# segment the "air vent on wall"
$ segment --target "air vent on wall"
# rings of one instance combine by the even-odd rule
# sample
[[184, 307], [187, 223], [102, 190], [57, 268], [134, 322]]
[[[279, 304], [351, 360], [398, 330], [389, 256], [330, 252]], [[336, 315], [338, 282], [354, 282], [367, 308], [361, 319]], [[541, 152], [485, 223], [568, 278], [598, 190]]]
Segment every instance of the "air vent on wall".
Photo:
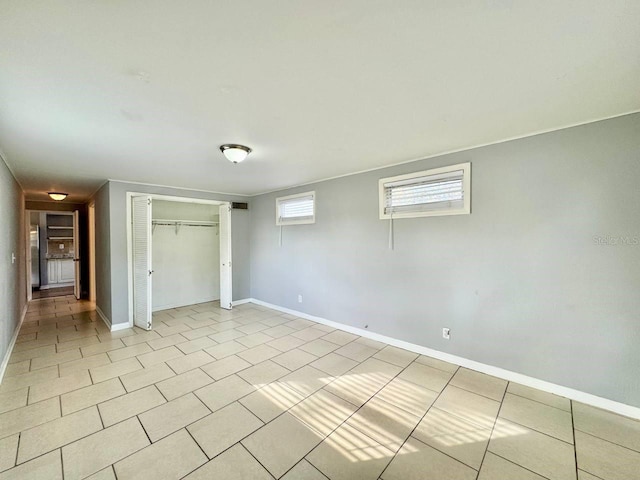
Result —
[[242, 209], [247, 210], [248, 208], [248, 203], [242, 202], [232, 202], [232, 208], [235, 209]]

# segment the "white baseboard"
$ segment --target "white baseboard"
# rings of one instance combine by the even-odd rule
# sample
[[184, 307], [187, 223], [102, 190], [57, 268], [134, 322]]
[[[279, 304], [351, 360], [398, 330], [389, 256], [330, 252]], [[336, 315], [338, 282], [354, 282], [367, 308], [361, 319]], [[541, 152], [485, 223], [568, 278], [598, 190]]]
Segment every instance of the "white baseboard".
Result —
[[186, 306], [190, 306], [205, 303], [212, 302], [220, 300], [219, 298], [208, 298], [206, 299], [202, 299], [195, 301], [183, 302], [152, 307], [152, 312], [156, 312], [170, 309], [183, 307]]
[[490, 375], [514, 382], [606, 410], [635, 419], [640, 419], [640, 408], [618, 402], [591, 394], [497, 367], [450, 354], [369, 331], [329, 320], [251, 298], [249, 302], [310, 320], [367, 338], [385, 343], [400, 348], [435, 358]]
[[22, 325], [25, 319], [28, 308], [28, 302], [26, 302], [22, 312], [21, 317], [15, 330], [4, 357], [0, 366], [0, 384], [4, 377], [9, 360], [14, 347]]
[[232, 301], [232, 306], [236, 306], [252, 302], [254, 300], [250, 298], [246, 298], [244, 299], [236, 300]]
[[101, 309], [96, 305], [95, 309], [98, 314], [103, 321], [107, 326], [111, 332], [113, 332], [126, 329], [131, 328], [129, 323], [125, 323], [117, 324], [113, 325], [111, 322]]

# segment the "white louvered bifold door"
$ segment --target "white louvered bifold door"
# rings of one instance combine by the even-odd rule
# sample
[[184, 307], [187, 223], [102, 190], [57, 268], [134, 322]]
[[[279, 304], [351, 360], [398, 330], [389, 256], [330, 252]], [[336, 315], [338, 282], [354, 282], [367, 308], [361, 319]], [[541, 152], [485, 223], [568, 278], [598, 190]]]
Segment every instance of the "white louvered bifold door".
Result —
[[80, 247], [79, 224], [79, 211], [75, 209], [73, 216], [73, 233], [74, 241], [73, 239], [74, 255], [74, 276], [75, 274], [74, 283], [74, 293], [75, 297], [79, 300], [81, 295], [81, 288], [80, 275], [81, 271], [80, 264]]
[[221, 308], [230, 310], [232, 307], [232, 261], [231, 238], [231, 209], [230, 205], [226, 204], [219, 207], [219, 227], [220, 249], [220, 304]]
[[133, 315], [134, 325], [146, 330], [150, 330], [152, 314], [151, 305], [152, 268], [151, 259], [152, 246], [151, 223], [151, 198], [147, 196], [137, 196], [132, 198], [133, 268]]

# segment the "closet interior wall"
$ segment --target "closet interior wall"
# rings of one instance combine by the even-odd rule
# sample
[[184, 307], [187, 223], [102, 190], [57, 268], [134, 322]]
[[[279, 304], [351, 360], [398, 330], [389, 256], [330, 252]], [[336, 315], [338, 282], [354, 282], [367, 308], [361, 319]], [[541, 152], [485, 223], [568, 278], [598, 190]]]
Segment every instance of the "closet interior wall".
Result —
[[154, 311], [217, 300], [220, 298], [220, 285], [219, 206], [212, 205], [154, 200], [152, 204], [152, 267], [154, 272], [152, 279], [152, 307]]

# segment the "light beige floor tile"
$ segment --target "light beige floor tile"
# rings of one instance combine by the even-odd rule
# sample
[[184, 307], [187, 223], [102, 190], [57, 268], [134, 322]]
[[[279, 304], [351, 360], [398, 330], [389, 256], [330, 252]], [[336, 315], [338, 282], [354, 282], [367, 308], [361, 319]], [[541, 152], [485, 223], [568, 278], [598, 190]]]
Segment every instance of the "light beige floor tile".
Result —
[[88, 371], [80, 371], [67, 376], [30, 386], [29, 397], [29, 404], [36, 403], [45, 399], [63, 394], [92, 384], [91, 378]]
[[59, 451], [54, 451], [44, 455], [10, 470], [4, 472], [0, 474], [0, 480], [63, 480], [61, 457]]
[[403, 410], [415, 416], [422, 417], [426, 412], [438, 396], [438, 393], [415, 384], [396, 377], [372, 397], [382, 400]]
[[330, 353], [311, 363], [310, 366], [322, 371], [332, 376], [338, 376], [343, 374], [350, 370], [354, 367], [359, 364], [358, 362], [334, 353]]
[[288, 413], [284, 413], [242, 441], [242, 443], [261, 464], [273, 475], [277, 478], [281, 476], [300, 460], [323, 439], [320, 436], [299, 420]]
[[114, 466], [117, 477], [123, 479], [131, 478], [155, 480], [160, 478], [164, 480], [180, 479], [205, 463], [207, 459], [198, 446], [186, 431], [181, 430], [118, 462]]
[[27, 406], [28, 387], [17, 390], [15, 390], [5, 393], [0, 393], [0, 414], [22, 407]]
[[82, 371], [86, 371], [93, 368], [109, 364], [111, 362], [106, 352], [77, 360], [64, 363], [59, 365], [59, 369], [60, 377], [64, 377]]
[[114, 350], [119, 349], [124, 347], [125, 345], [122, 340], [118, 339], [117, 339], [99, 343], [81, 347], [80, 349], [82, 353], [83, 357], [87, 357], [101, 353], [105, 353]]
[[24, 360], [24, 361], [12, 364], [8, 364], [5, 370], [4, 378], [8, 378], [14, 376], [23, 374], [28, 373], [30, 368], [31, 360]]
[[203, 326], [203, 327], [183, 332], [180, 334], [188, 340], [194, 340], [198, 338], [204, 337], [218, 333], [218, 330], [209, 326]]
[[[124, 395], [119, 396], [98, 405], [99, 412], [106, 428], [110, 426], [158, 406], [167, 402], [154, 385], [149, 386]], [[122, 387], [122, 393], [126, 393]]]
[[334, 330], [334, 331], [322, 337], [323, 340], [343, 346], [359, 338], [359, 336], [354, 334], [339, 330]]
[[252, 366], [250, 363], [235, 355], [233, 355], [213, 362], [201, 367], [203, 371], [216, 380], [218, 380], [238, 372]]
[[120, 330], [113, 332], [109, 331], [102, 333], [102, 331], [98, 337], [101, 342], [111, 341], [110, 340], [120, 339], [131, 336], [136, 335], [135, 329], [131, 328]]
[[578, 480], [602, 480], [600, 478], [583, 471], [584, 470], [578, 470]]
[[[134, 418], [117, 424], [100, 431], [62, 448], [62, 454], [65, 480], [73, 480], [80, 479], [97, 472], [118, 461], [149, 445], [149, 441], [138, 419]], [[87, 451], [92, 453], [87, 455]]]
[[99, 383], [112, 378], [128, 374], [143, 368], [139, 361], [135, 358], [130, 358], [102, 366], [93, 368], [89, 370], [94, 383]]
[[[261, 323], [262, 323], [270, 327], [274, 327], [288, 323], [290, 320], [277, 315], [276, 316], [272, 316], [267, 318], [260, 319]], [[292, 330], [296, 331], [295, 329]], [[286, 327], [289, 328], [291, 327]]]
[[491, 434], [491, 427], [485, 428], [444, 411], [433, 407], [426, 414], [412, 435], [419, 440], [428, 445], [479, 471]]
[[278, 381], [292, 389], [297, 391], [305, 396], [311, 395], [311, 394], [324, 387], [333, 381], [334, 377], [307, 365], [283, 377]]
[[156, 319], [154, 319], [154, 323], [153, 330], [157, 333], [163, 337], [168, 337], [182, 332], [191, 330], [191, 328], [185, 324], [181, 324], [170, 326], [165, 325], [160, 322], [155, 322]]
[[327, 477], [323, 474], [307, 461], [303, 459], [297, 464], [285, 475], [280, 480], [327, 480]]
[[155, 385], [162, 393], [167, 400], [172, 400], [183, 395], [194, 391], [214, 382], [215, 381], [201, 370], [197, 368], [160, 382]]
[[509, 393], [523, 397], [557, 408], [571, 412], [571, 407], [570, 400], [566, 398], [562, 397], [536, 389], [515, 383], [510, 382], [507, 389]]
[[283, 352], [286, 352], [293, 349], [305, 344], [305, 341], [297, 338], [290, 335], [286, 335], [288, 336], [281, 337], [275, 340], [269, 342], [266, 344]]
[[152, 442], [154, 442], [210, 414], [209, 409], [194, 395], [190, 393], [139, 415], [139, 419]]
[[460, 368], [451, 380], [450, 384], [487, 397], [497, 401], [502, 401], [503, 396], [507, 385], [507, 381], [478, 372], [464, 368]]
[[329, 435], [332, 431], [349, 418], [356, 410], [355, 406], [336, 396], [324, 390], [319, 390], [302, 401], [290, 409], [289, 413], [294, 416], [322, 437]]
[[362, 407], [352, 416], [347, 420], [346, 424], [360, 431], [376, 441], [383, 446], [396, 453], [420, 421], [420, 417], [411, 414], [382, 400], [375, 397]]
[[577, 402], [573, 402], [573, 414], [575, 429], [617, 444], [624, 447], [640, 452], [640, 421], [625, 417]]
[[640, 453], [636, 452], [584, 433], [579, 431], [575, 431], [576, 451], [578, 468], [606, 480], [627, 480], [639, 478], [640, 472]]
[[202, 337], [195, 340], [177, 344], [176, 347], [180, 350], [185, 354], [190, 354], [217, 345], [217, 342], [208, 337]]
[[167, 363], [170, 367], [173, 370], [178, 374], [186, 372], [215, 361], [215, 359], [210, 355], [203, 351], [199, 351], [167, 361]]
[[108, 400], [117, 397], [126, 393], [119, 379], [115, 378], [99, 383], [61, 395], [62, 414], [67, 415], [71, 413]]
[[[297, 331], [285, 325], [283, 325], [293, 331], [292, 336], [298, 338], [307, 342], [317, 339], [326, 335], [326, 332], [316, 329], [310, 327]], [[337, 343], [336, 341], [332, 343]]]
[[230, 356], [240, 352], [246, 350], [245, 346], [233, 340], [217, 345], [213, 347], [207, 348], [204, 351], [211, 355], [215, 358], [219, 360]]
[[102, 423], [97, 408], [94, 406], [35, 427], [22, 432], [20, 438], [20, 447], [18, 453], [18, 465], [52, 450], [57, 449], [76, 440], [96, 432], [102, 429]]
[[246, 450], [241, 444], [237, 444], [221, 454], [186, 477], [185, 480], [273, 480], [271, 476]]
[[272, 420], [276, 417], [304, 399], [303, 395], [278, 382], [275, 382], [265, 386], [261, 389], [243, 397], [239, 401], [261, 420], [266, 423]]
[[451, 373], [455, 373], [459, 367], [458, 365], [424, 355], [420, 355], [414, 362], [418, 363]]
[[443, 371], [435, 368], [417, 363], [412, 363], [404, 370], [400, 374], [398, 378], [408, 381], [437, 392], [442, 391], [453, 375], [452, 373]]
[[0, 473], [11, 468], [15, 465], [16, 461], [18, 446], [19, 434], [16, 434], [0, 439]]
[[574, 449], [572, 445], [520, 425], [498, 418], [496, 422], [489, 446], [489, 451], [551, 480], [576, 480], [576, 471]]
[[120, 378], [128, 393], [174, 376], [175, 374], [164, 362], [151, 367], [129, 373]]
[[269, 359], [281, 354], [280, 351], [272, 347], [263, 344], [246, 350], [237, 354], [240, 357], [254, 365], [255, 365]]
[[25, 360], [36, 358], [44, 356], [48, 356], [56, 353], [56, 348], [54, 344], [43, 346], [36, 348], [22, 350], [19, 347], [26, 344], [20, 344], [15, 346], [8, 363], [16, 363], [21, 362]]
[[488, 451], [483, 462], [479, 475], [478, 480], [545, 480], [544, 478], [515, 464], [493, 454]]
[[329, 342], [321, 338], [319, 338], [298, 347], [299, 349], [312, 354], [318, 357], [323, 356], [341, 347], [335, 343]]
[[238, 402], [233, 403], [198, 421], [187, 428], [197, 442], [209, 458], [214, 457], [256, 430], [262, 426], [263, 422], [255, 416]]
[[122, 348], [108, 352], [108, 356], [112, 362], [115, 362], [130, 358], [147, 353], [152, 352], [152, 350], [147, 343], [141, 343], [131, 346]]
[[91, 336], [89, 337], [84, 337], [66, 342], [62, 343], [58, 343], [56, 346], [58, 352], [62, 352], [80, 347], [84, 347], [100, 343], [99, 336]]
[[45, 357], [41, 357], [35, 358], [31, 360], [31, 371], [37, 370], [41, 368], [49, 367], [52, 365], [57, 365], [61, 363], [68, 362], [82, 358], [82, 355], [80, 355], [80, 350], [81, 349], [77, 348], [72, 350], [68, 350], [65, 352], [59, 353], [55, 353], [52, 355], [48, 355]]
[[492, 429], [500, 408], [500, 403], [486, 397], [449, 385], [442, 393], [433, 406], [486, 429]]
[[[186, 337], [180, 334], [175, 334], [168, 336], [151, 340], [146, 343], [154, 350], [159, 350], [164, 349], [170, 346], [176, 346], [180, 344], [185, 343], [189, 341]], [[189, 327], [185, 327], [190, 331]]]
[[236, 375], [232, 375], [212, 384], [197, 390], [193, 393], [213, 412], [255, 391], [254, 387]]
[[506, 393], [500, 412], [500, 417], [525, 426], [567, 442], [573, 444], [573, 433], [571, 413], [519, 396]]
[[336, 380], [325, 388], [329, 391], [337, 395], [355, 405], [360, 406], [365, 403], [394, 377], [401, 371], [402, 368], [374, 358], [370, 358]]
[[335, 349], [335, 353], [351, 359], [358, 362], [361, 362], [372, 356], [379, 351], [378, 349], [370, 347], [366, 345], [356, 342], [352, 342], [336, 350]]
[[228, 329], [208, 336], [207, 338], [209, 338], [220, 344], [229, 342], [246, 335], [242, 332], [238, 331], [234, 329]]
[[296, 370], [318, 359], [318, 357], [302, 350], [295, 348], [272, 358], [273, 361], [292, 371]]
[[13, 377], [5, 378], [0, 385], [0, 394], [22, 389], [26, 387], [46, 382], [58, 378], [58, 367], [56, 366], [49, 367], [19, 375]]
[[274, 338], [280, 338], [291, 334], [296, 332], [296, 330], [291, 328], [284, 325], [277, 325], [267, 329], [262, 332]]
[[356, 478], [369, 478], [374, 479], [378, 477], [393, 457], [393, 452], [361, 432], [346, 424], [341, 426], [314, 449], [306, 458], [314, 466], [332, 480], [350, 480]]
[[387, 346], [374, 355], [374, 358], [388, 362], [401, 367], [406, 367], [415, 360], [419, 356], [416, 353], [396, 347], [391, 346]]
[[411, 436], [381, 476], [382, 480], [422, 480], [427, 477], [439, 480], [476, 480], [476, 471], [431, 447], [415, 439]]
[[248, 335], [252, 334], [268, 329], [269, 327], [263, 324], [259, 323], [251, 323], [243, 325], [237, 327], [237, 331], [238, 330]]
[[237, 339], [235, 341], [243, 345], [248, 348], [250, 348], [269, 342], [273, 338], [261, 332], [257, 332]]
[[238, 376], [239, 376], [249, 383], [258, 388], [270, 383], [290, 373], [287, 369], [269, 360], [268, 360], [238, 372]]
[[145, 331], [147, 332], [142, 331], [142, 332], [135, 335], [128, 336], [121, 339], [125, 345], [130, 346], [144, 342], [151, 341], [155, 339], [162, 338], [156, 332], [152, 331]]
[[116, 480], [115, 474], [112, 466], [110, 466], [86, 478], [85, 480]]
[[138, 359], [142, 364], [147, 369], [151, 367], [173, 359], [179, 358], [184, 356], [184, 354], [174, 346], [171, 346], [166, 348], [137, 356]]

